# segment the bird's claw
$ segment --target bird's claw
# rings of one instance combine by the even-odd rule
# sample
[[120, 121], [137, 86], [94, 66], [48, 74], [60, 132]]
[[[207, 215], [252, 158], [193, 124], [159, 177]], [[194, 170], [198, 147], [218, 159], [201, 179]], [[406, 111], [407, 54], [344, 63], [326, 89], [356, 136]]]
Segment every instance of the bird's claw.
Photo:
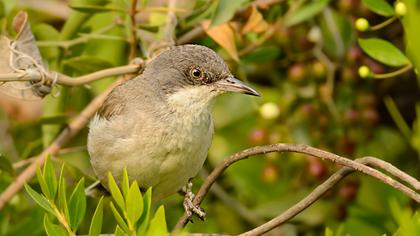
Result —
[[194, 214], [198, 216], [200, 220], [204, 221], [206, 214], [203, 209], [198, 206], [194, 205], [193, 200], [195, 196], [191, 190], [192, 188], [192, 183], [190, 182], [188, 182], [185, 191], [185, 195], [183, 203], [183, 206], [188, 217], [191, 222], [192, 220], [192, 215]]

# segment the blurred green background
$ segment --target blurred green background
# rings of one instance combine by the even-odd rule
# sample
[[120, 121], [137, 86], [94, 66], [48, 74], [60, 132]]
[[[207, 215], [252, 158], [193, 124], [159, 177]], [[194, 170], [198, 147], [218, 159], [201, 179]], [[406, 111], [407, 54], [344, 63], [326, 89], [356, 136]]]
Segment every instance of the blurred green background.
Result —
[[[229, 155], [252, 146], [276, 143], [303, 143], [353, 159], [365, 156], [374, 156], [391, 163], [416, 178], [420, 179], [420, 81], [415, 71], [419, 66], [420, 55], [417, 43], [420, 35], [416, 26], [420, 17], [420, 1], [350, 0], [325, 1], [239, 0], [178, 0], [176, 9], [178, 20], [175, 39], [180, 43], [193, 43], [207, 46], [218, 52], [228, 63], [234, 75], [256, 87], [262, 94], [262, 98], [232, 95], [225, 95], [219, 98], [214, 108], [216, 132], [203, 173], [194, 180], [195, 191], [207, 173]], [[129, 40], [132, 26], [128, 13], [131, 2], [127, 0], [0, 0], [0, 26], [2, 34], [13, 38], [16, 34], [11, 28], [12, 19], [19, 10], [26, 10], [43, 59], [50, 69], [71, 76], [77, 76], [128, 63]], [[196, 220], [186, 228], [192, 232], [207, 232], [237, 234], [250, 229], [276, 216], [297, 202], [338, 169], [338, 165], [298, 154], [272, 154], [241, 161], [231, 166], [218, 180], [217, 185], [205, 199], [202, 206], [207, 211], [207, 219], [203, 222]], [[284, 225], [274, 230], [273, 235], [420, 235], [419, 205], [395, 190], [371, 178], [356, 173], [346, 178], [312, 206]], [[74, 88], [55, 87], [52, 94], [42, 100], [30, 101], [17, 99], [4, 94], [0, 94], [0, 191], [4, 190], [25, 167], [25, 160], [40, 153], [73, 118], [97, 95], [115, 80], [115, 76]], [[25, 192], [21, 190], [0, 213], [0, 235], [43, 235], [43, 210], [35, 205]], [[162, 30], [166, 21], [167, 0], [138, 1], [135, 30], [135, 36], [139, 38], [139, 57], [145, 57], [150, 43], [162, 37]], [[95, 181], [85, 146], [87, 131], [86, 127], [52, 159], [57, 168], [64, 162], [69, 186], [73, 186], [84, 175], [90, 184]], [[181, 196], [173, 196], [165, 201], [167, 228], [172, 229], [183, 210]], [[378, 38], [391, 43], [395, 48], [360, 48], [358, 38]], [[89, 198], [86, 219], [78, 232], [85, 235], [98, 200]], [[103, 233], [112, 232], [116, 225], [109, 209], [105, 207]], [[405, 64], [393, 65], [391, 61], [399, 56], [394, 49], [411, 60]], [[33, 188], [40, 190], [35, 179], [29, 183]], [[360, 70], [363, 65], [368, 67], [367, 75]]]

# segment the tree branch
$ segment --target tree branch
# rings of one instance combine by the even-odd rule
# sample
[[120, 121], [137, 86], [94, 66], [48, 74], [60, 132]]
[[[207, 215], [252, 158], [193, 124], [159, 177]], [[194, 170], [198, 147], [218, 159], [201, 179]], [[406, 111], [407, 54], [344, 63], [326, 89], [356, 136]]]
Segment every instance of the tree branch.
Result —
[[[292, 152], [305, 154], [334, 162], [346, 167], [350, 170], [356, 170], [373, 177], [378, 180], [400, 191], [420, 204], [420, 194], [419, 194], [406, 186], [376, 170], [359, 162], [348, 159], [344, 157], [302, 144], [282, 144], [280, 143], [271, 145], [254, 147], [239, 152], [226, 159], [218, 166], [214, 169], [202, 185], [192, 203], [198, 206], [212, 185], [221, 174], [231, 165], [236, 162], [247, 158], [251, 156], [273, 152]], [[420, 183], [412, 177], [408, 178], [406, 174], [401, 174], [401, 171], [394, 167], [388, 170], [388, 166], [379, 161], [374, 161], [373, 163], [388, 171], [390, 174], [397, 173], [397, 178], [401, 178], [413, 185], [417, 187]], [[188, 221], [188, 217], [185, 213], [179, 220], [174, 230], [180, 230]], [[332, 182], [342, 172], [338, 172], [328, 179]], [[322, 185], [315, 190], [326, 187]]]
[[[243, 236], [248, 236], [261, 235], [275, 228], [291, 219], [298, 214], [310, 206], [336, 185], [338, 182], [350, 174], [355, 172], [355, 170], [347, 167], [344, 167], [336, 172], [304, 198], [281, 214], [269, 221], [251, 230], [240, 235]], [[395, 176], [399, 176], [403, 172], [399, 170], [395, 167], [388, 163], [376, 158], [372, 157], [364, 157], [356, 160], [356, 162], [373, 166], [378, 167], [382, 169], [387, 169], [388, 171], [396, 173]], [[418, 186], [419, 182], [414, 179], [417, 183]], [[407, 176], [401, 177], [405, 179]], [[409, 178], [413, 178], [410, 175]]]
[[[102, 70], [89, 74], [77, 77], [70, 77], [66, 75], [55, 72], [48, 74], [46, 79], [52, 83], [55, 79], [57, 84], [68, 86], [79, 86], [107, 77], [118, 75], [136, 73], [144, 66], [142, 62], [141, 64], [135, 64], [116, 67], [106, 69]], [[19, 81], [27, 81], [40, 82], [42, 79], [42, 74], [33, 70], [28, 71], [12, 73], [0, 74], [0, 81], [4, 82]]]

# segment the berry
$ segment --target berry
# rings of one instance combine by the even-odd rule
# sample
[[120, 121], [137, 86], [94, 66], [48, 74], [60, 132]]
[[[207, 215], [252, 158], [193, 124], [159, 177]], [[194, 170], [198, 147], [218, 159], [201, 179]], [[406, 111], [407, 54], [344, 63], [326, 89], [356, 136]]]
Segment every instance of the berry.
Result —
[[280, 110], [276, 103], [270, 102], [269, 102], [262, 105], [259, 110], [261, 116], [266, 119], [273, 119], [277, 118], [280, 114]]
[[299, 82], [303, 81], [306, 75], [306, 71], [305, 66], [301, 63], [296, 63], [289, 68], [288, 73], [288, 79], [294, 82], [300, 83]]
[[364, 31], [366, 31], [370, 26], [369, 27], [369, 22], [364, 18], [358, 18], [355, 23], [356, 29], [363, 32]]
[[249, 135], [249, 139], [252, 144], [256, 145], [260, 145], [264, 143], [267, 138], [267, 132], [266, 130], [261, 128], [257, 128], [257, 129], [252, 130]]
[[360, 68], [359, 66], [358, 73], [361, 78], [367, 78], [371, 76], [371, 72], [369, 68], [370, 67], [365, 66], [361, 66]]
[[405, 4], [403, 2], [400, 1], [396, 2], [396, 3], [394, 7], [396, 14], [400, 16], [404, 16], [407, 12], [407, 8]]
[[273, 163], [268, 163], [263, 169], [262, 174], [262, 178], [265, 183], [271, 183], [275, 182], [278, 178], [279, 172], [278, 167]]

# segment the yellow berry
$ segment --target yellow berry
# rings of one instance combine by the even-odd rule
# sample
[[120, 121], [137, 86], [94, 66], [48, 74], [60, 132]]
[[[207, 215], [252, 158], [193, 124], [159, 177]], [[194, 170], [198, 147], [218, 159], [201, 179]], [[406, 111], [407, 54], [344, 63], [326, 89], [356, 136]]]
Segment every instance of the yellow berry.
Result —
[[403, 16], [407, 13], [407, 9], [405, 4], [402, 2], [398, 1], [395, 5], [394, 8], [397, 15]]
[[276, 103], [269, 102], [264, 104], [260, 107], [259, 111], [262, 117], [266, 119], [274, 119], [278, 117], [280, 113], [280, 110]]
[[364, 18], [358, 18], [355, 23], [356, 29], [360, 31], [366, 31], [369, 27], [369, 22]]
[[371, 74], [371, 73], [370, 69], [366, 66], [361, 66], [360, 68], [359, 66], [358, 73], [361, 78], [368, 78]]

